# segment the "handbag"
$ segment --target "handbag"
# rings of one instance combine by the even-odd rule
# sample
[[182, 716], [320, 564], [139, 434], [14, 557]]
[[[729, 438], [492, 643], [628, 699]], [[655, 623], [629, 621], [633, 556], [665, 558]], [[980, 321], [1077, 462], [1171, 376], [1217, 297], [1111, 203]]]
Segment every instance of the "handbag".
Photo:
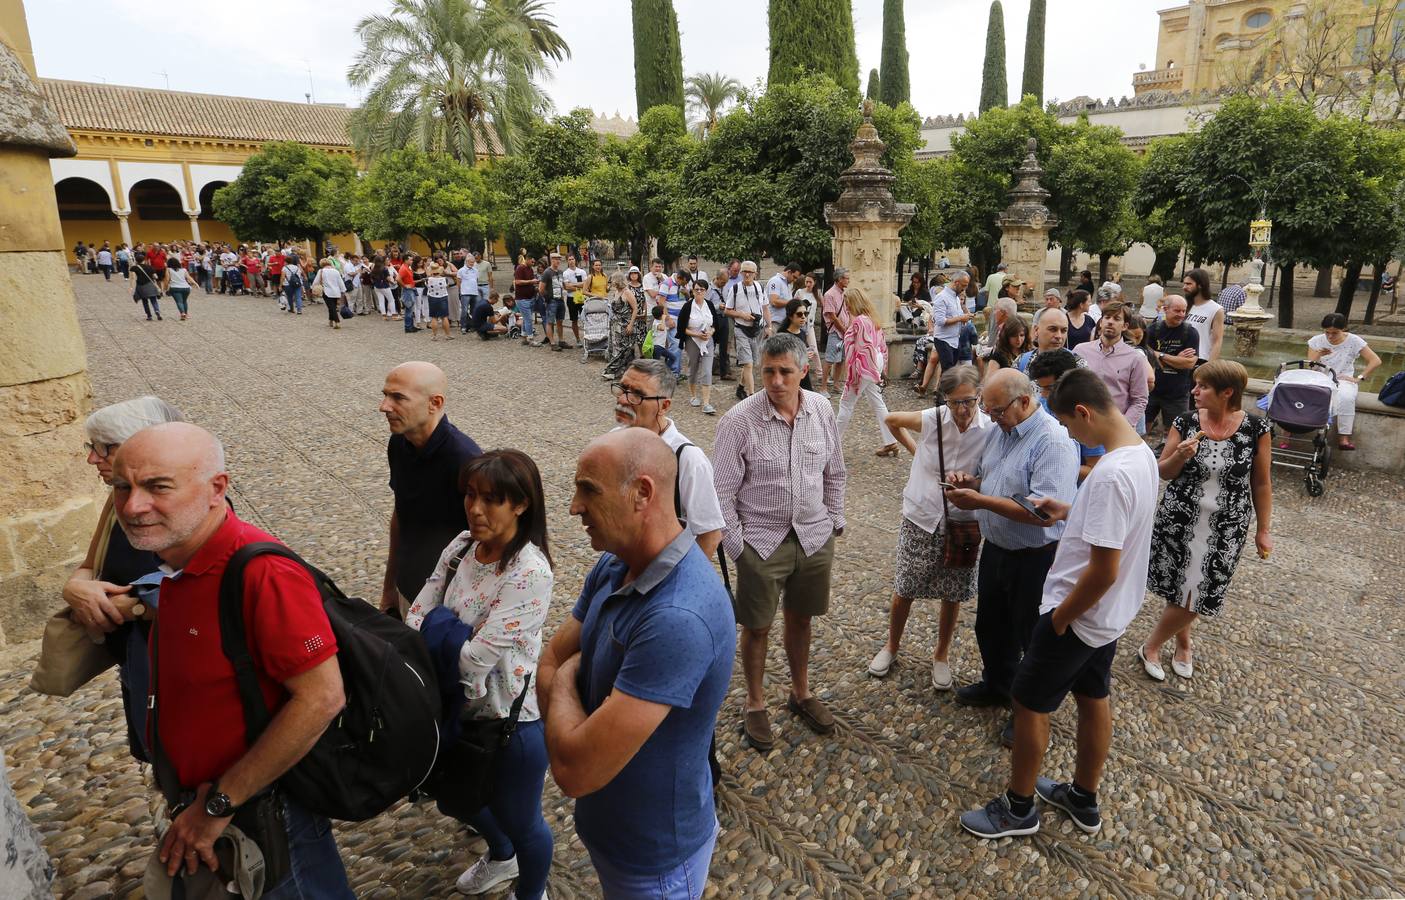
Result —
[[323, 296], [323, 287], [321, 279], [321, 273], [319, 272], [318, 276], [315, 276], [310, 289], [312, 297], [316, 299], [321, 299]]
[[[30, 689], [52, 696], [67, 697], [98, 675], [117, 664], [117, 660], [100, 639], [95, 641], [87, 629], [75, 620], [73, 608], [66, 605], [46, 622], [42, 639], [40, 655], [30, 681]], [[112, 528], [115, 523], [115, 510], [111, 506], [100, 520], [98, 542], [94, 555], [93, 572], [100, 573], [106, 557]]]
[[[943, 513], [942, 535], [943, 543], [943, 566], [949, 568], [969, 568], [975, 565], [978, 557], [982, 538], [978, 522], [973, 521], [967, 522], [955, 522], [951, 519], [948, 503], [943, 489], [942, 493]], [[942, 424], [938, 413], [936, 428], [941, 478], [946, 479], [947, 473], [944, 458], [944, 444], [942, 436]]]
[[339, 314], [342, 319], [349, 319], [355, 316], [355, 314], [347, 303], [344, 301], [339, 310]]

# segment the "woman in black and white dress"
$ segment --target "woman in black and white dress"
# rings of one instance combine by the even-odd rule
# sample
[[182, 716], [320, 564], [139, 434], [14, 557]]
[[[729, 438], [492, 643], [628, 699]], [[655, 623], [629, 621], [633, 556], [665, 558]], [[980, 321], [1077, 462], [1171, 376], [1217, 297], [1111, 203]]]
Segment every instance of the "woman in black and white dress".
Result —
[[1255, 545], [1263, 559], [1271, 552], [1270, 522], [1272, 505], [1270, 427], [1264, 419], [1246, 414], [1240, 406], [1248, 375], [1241, 364], [1228, 360], [1215, 360], [1197, 368], [1192, 393], [1195, 409], [1175, 419], [1159, 461], [1160, 476], [1169, 480], [1155, 516], [1147, 589], [1169, 604], [1146, 642], [1136, 650], [1148, 676], [1160, 682], [1166, 675], [1159, 662], [1161, 646], [1174, 635], [1177, 644], [1172, 666], [1177, 675], [1189, 679], [1193, 673], [1190, 630], [1197, 618], [1214, 618], [1220, 611], [1249, 529], [1251, 505], [1256, 524]]

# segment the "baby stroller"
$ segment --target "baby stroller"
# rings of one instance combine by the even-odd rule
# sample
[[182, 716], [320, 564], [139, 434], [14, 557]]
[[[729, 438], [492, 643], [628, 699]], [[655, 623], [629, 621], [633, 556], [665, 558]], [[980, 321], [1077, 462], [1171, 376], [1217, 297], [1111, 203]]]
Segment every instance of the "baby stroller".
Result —
[[593, 353], [606, 357], [608, 353], [610, 322], [609, 302], [604, 298], [591, 296], [587, 298], [583, 305], [581, 315], [581, 333], [582, 363], [586, 362]]
[[1331, 444], [1327, 437], [1336, 402], [1337, 378], [1333, 371], [1321, 363], [1299, 360], [1281, 364], [1267, 397], [1266, 410], [1274, 432], [1270, 439], [1274, 442], [1273, 464], [1304, 471], [1306, 490], [1311, 497], [1319, 497], [1325, 492], [1324, 481], [1329, 471]]

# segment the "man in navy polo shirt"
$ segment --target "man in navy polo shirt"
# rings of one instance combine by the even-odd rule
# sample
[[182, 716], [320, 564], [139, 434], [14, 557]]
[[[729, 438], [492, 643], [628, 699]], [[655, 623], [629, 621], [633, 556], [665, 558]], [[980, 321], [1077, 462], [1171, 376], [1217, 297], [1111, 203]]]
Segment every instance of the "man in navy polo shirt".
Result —
[[605, 898], [701, 898], [717, 836], [708, 753], [720, 705], [727, 690], [735, 647], [735, 628], [730, 600], [714, 568], [678, 520], [673, 499], [677, 467], [674, 454], [658, 436], [638, 427], [609, 433], [591, 443], [579, 459], [570, 513], [580, 516], [595, 549], [604, 551], [588, 578], [571, 617], [558, 629], [539, 662], [537, 687], [553, 777], [566, 795], [576, 798], [575, 825], [597, 871]]
[[379, 409], [384, 414], [392, 433], [387, 447], [394, 508], [391, 519], [389, 549], [380, 606], [383, 611], [398, 610], [402, 618], [435, 567], [444, 548], [468, 527], [458, 475], [464, 463], [482, 453], [478, 445], [449, 422], [445, 414], [446, 376], [440, 368], [426, 361], [399, 364], [387, 376]]

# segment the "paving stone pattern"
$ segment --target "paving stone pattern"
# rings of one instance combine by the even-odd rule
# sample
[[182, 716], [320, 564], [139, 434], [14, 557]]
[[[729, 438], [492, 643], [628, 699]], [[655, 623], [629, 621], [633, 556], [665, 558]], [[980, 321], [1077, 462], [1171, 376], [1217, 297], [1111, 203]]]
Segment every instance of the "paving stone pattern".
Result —
[[[873, 416], [861, 407], [849, 439], [848, 531], [838, 545], [832, 614], [815, 623], [812, 681], [839, 721], [834, 735], [818, 738], [784, 710], [784, 659], [775, 641], [768, 662], [777, 747], [765, 757], [743, 747], [739, 737], [740, 671], [718, 724], [722, 833], [712, 867], [709, 897], [899, 897], [1036, 895], [1066, 897], [1383, 897], [1405, 893], [1405, 820], [1401, 797], [1404, 683], [1399, 569], [1405, 518], [1405, 479], [1334, 472], [1324, 498], [1308, 500], [1298, 478], [1276, 472], [1275, 549], [1271, 560], [1243, 559], [1222, 617], [1198, 629], [1195, 680], [1153, 684], [1142, 675], [1130, 649], [1160, 611], [1153, 600], [1140, 615], [1115, 665], [1113, 748], [1101, 794], [1106, 827], [1089, 838], [1052, 810], [1034, 839], [978, 841], [960, 832], [955, 817], [1003, 788], [1010, 760], [996, 742], [1004, 713], [965, 709], [932, 690], [924, 659], [935, 638], [935, 611], [919, 603], [894, 674], [882, 682], [867, 677], [864, 666], [883, 640], [906, 459], [876, 459]], [[587, 440], [611, 427], [611, 400], [595, 360], [473, 338], [437, 342], [368, 316], [331, 331], [318, 303], [299, 318], [278, 312], [272, 299], [192, 296], [193, 319], [147, 323], [119, 283], [75, 278], [97, 405], [149, 392], [163, 396], [224, 438], [238, 512], [284, 539], [354, 593], [377, 595], [391, 507], [378, 395], [385, 371], [405, 359], [431, 359], [450, 374], [450, 418], [486, 448], [513, 446], [529, 452], [544, 472], [557, 572], [551, 628], [567, 615], [594, 555], [568, 508], [575, 457]], [[117, 682], [109, 674], [65, 701], [27, 691], [33, 648], [0, 674], [0, 732], [14, 784], [57, 862], [59, 897], [141, 897], [140, 877], [151, 842], [148, 776], [127, 757]], [[402, 804], [373, 822], [336, 829], [354, 888], [362, 897], [443, 897], [483, 845], [428, 805]], [[549, 782], [543, 805], [558, 842], [549, 892], [553, 898], [596, 897], [599, 886], [572, 827], [571, 806]], [[1070, 776], [1076, 721], [1068, 705], [1055, 716], [1047, 774]], [[979, 667], [970, 607], [962, 615], [952, 660], [959, 682], [973, 680]], [[692, 440], [709, 449], [716, 424], [683, 403], [675, 418]], [[917, 408], [921, 402], [901, 383], [886, 391], [893, 408]], [[724, 382], [719, 407], [733, 402]]]

